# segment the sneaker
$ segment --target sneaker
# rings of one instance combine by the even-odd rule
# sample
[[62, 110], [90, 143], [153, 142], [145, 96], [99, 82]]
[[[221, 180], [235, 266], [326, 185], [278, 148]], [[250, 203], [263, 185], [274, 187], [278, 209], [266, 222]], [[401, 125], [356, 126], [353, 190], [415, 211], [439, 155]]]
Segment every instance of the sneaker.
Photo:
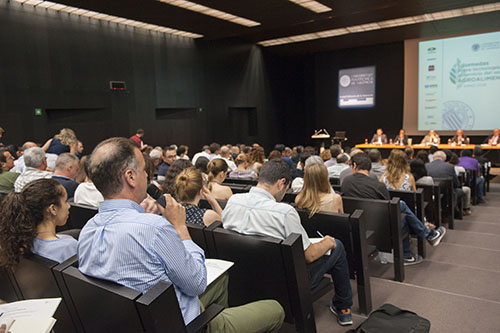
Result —
[[331, 312], [337, 317], [337, 319], [338, 323], [343, 326], [349, 325], [353, 325], [351, 310], [350, 308], [342, 309], [339, 311], [331, 302], [330, 307]]
[[446, 232], [446, 230], [444, 227], [440, 227], [436, 229], [435, 229], [433, 235], [428, 237], [427, 239], [431, 246], [435, 247], [439, 245], [439, 244]]
[[486, 202], [487, 201], [483, 199], [485, 198], [480, 197], [482, 198], [478, 198], [477, 201], [478, 204], [485, 204]]
[[423, 260], [422, 256], [418, 255], [412, 255], [412, 256], [408, 258], [404, 258], [404, 266], [407, 266], [419, 264], [423, 262]]
[[466, 216], [473, 214], [471, 213], [473, 212], [469, 209], [464, 209], [463, 211], [463, 215]]

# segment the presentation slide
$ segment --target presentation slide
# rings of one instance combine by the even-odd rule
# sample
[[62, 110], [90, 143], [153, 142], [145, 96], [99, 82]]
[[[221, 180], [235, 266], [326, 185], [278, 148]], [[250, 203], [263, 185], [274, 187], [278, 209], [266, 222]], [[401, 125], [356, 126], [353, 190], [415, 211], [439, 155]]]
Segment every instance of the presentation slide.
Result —
[[367, 67], [362, 67], [339, 70], [339, 91], [338, 104], [339, 108], [368, 107], [373, 107], [375, 104], [375, 66], [371, 66]]
[[424, 131], [432, 129], [439, 130], [454, 130], [458, 129], [471, 130], [490, 130], [500, 125], [500, 32], [495, 32], [458, 37], [419, 42], [418, 101], [418, 131]]

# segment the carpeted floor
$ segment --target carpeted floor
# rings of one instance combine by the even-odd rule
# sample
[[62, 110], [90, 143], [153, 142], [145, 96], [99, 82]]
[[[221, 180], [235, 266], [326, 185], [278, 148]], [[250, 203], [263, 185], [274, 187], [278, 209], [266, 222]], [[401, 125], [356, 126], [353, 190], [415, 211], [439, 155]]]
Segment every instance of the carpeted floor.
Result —
[[[372, 259], [370, 267], [373, 307], [375, 309], [387, 302], [415, 312], [431, 321], [431, 332], [447, 333], [466, 332], [500, 332], [500, 184], [492, 184], [485, 198], [487, 203], [472, 207], [473, 214], [455, 222], [455, 230], [448, 230], [441, 244], [435, 248], [428, 246], [428, 257], [419, 265], [405, 267], [406, 277], [404, 283], [394, 282], [393, 277], [393, 266], [389, 264], [383, 265]], [[356, 326], [366, 318], [360, 315], [357, 303], [356, 286], [352, 282], [354, 303], [353, 310], [354, 326], [342, 327], [336, 323], [336, 318], [330, 313], [329, 304], [332, 294], [326, 295], [314, 304], [317, 332], [343, 332]], [[282, 332], [294, 331], [290, 325], [284, 325]]]

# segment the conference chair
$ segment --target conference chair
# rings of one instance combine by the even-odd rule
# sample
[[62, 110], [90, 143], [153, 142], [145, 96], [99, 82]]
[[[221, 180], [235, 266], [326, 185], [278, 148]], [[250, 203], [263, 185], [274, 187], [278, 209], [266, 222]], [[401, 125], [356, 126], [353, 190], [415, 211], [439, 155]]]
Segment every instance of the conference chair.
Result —
[[197, 332], [205, 328], [207, 324], [223, 310], [222, 306], [213, 304], [186, 326], [181, 313], [173, 285], [165, 281], [160, 281], [144, 294], [113, 282], [90, 277], [83, 274], [74, 266], [69, 266], [60, 273], [75, 315], [82, 326], [84, 332], [100, 333], [117, 332], [149, 332], [153, 333], [160, 332]]

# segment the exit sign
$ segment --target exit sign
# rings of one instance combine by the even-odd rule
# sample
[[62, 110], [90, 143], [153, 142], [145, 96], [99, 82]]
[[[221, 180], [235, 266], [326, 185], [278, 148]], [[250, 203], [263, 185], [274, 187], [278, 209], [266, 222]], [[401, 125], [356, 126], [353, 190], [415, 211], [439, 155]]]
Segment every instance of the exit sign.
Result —
[[42, 109], [40, 108], [35, 108], [34, 111], [35, 116], [42, 116]]

